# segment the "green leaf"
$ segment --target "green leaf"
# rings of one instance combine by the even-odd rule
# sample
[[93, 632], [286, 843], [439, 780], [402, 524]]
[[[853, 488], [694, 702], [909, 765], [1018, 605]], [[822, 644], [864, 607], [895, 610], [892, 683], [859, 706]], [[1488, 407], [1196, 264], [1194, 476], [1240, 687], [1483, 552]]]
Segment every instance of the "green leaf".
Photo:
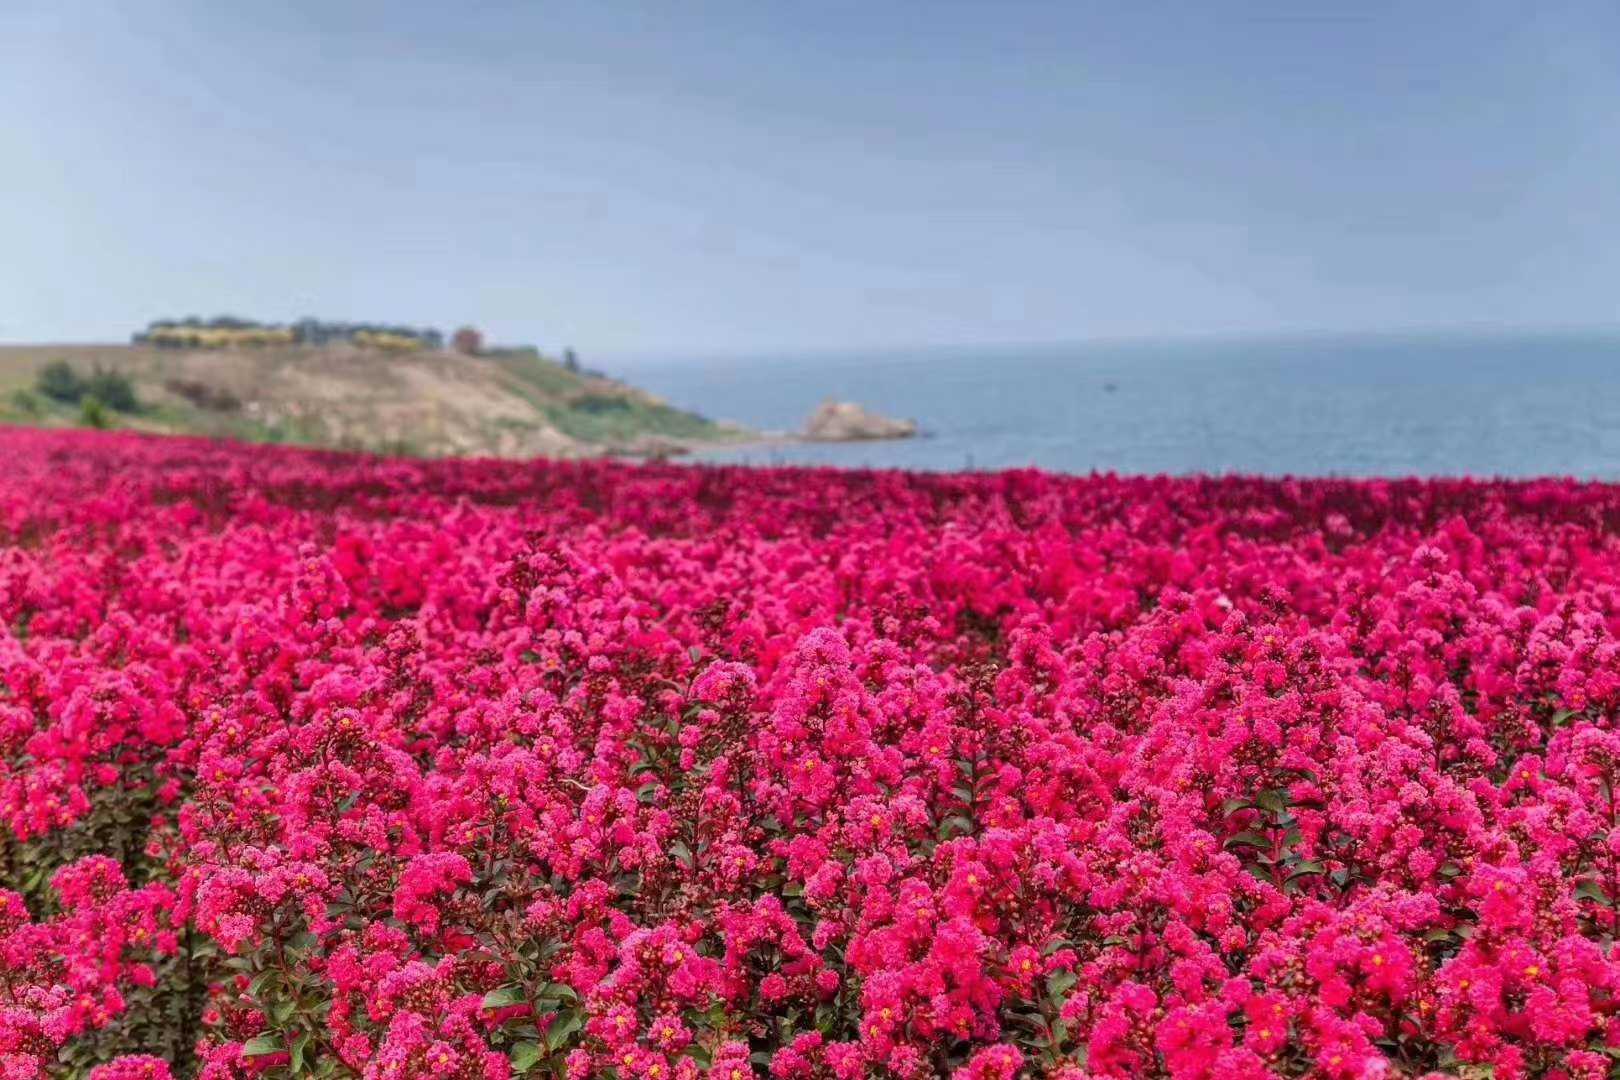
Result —
[[1229, 838], [1226, 842], [1226, 847], [1247, 846], [1258, 848], [1267, 848], [1271, 847], [1271, 841], [1264, 835], [1254, 830], [1245, 830]]
[[542, 1059], [544, 1052], [542, 1046], [536, 1042], [522, 1042], [513, 1047], [509, 1055], [511, 1066], [515, 1073], [525, 1073]]
[[1588, 880], [1580, 882], [1575, 891], [1577, 898], [1593, 900], [1606, 906], [1610, 904], [1610, 899], [1604, 889], [1596, 881]]
[[571, 1002], [578, 1002], [578, 995], [572, 986], [564, 983], [557, 983], [553, 982], [545, 985], [542, 989], [540, 996], [544, 999]]
[[293, 1041], [290, 1052], [290, 1067], [294, 1074], [301, 1072], [304, 1066], [304, 1056], [305, 1050], [312, 1038], [311, 1033], [303, 1032]]
[[1054, 1000], [1061, 999], [1078, 981], [1077, 976], [1073, 971], [1061, 970], [1050, 974], [1046, 980], [1048, 993]]
[[483, 1008], [490, 1009], [496, 1009], [524, 1003], [527, 999], [522, 988], [514, 986], [506, 986], [488, 992], [484, 997], [482, 1003]]
[[261, 1056], [279, 1053], [285, 1049], [278, 1035], [271, 1033], [254, 1036], [243, 1044], [242, 1052], [244, 1056]]
[[560, 1049], [572, 1036], [584, 1027], [585, 1019], [582, 1013], [571, 1011], [566, 1013], [560, 1013], [547, 1032], [546, 1039], [548, 1046], [554, 1050]]

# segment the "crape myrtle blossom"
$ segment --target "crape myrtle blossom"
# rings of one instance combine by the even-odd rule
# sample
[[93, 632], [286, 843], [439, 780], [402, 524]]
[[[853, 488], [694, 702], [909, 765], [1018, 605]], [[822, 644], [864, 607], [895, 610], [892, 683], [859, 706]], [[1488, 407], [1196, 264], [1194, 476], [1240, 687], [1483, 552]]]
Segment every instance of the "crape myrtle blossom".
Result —
[[1620, 724], [1620, 487], [1562, 482], [1067, 478], [1024, 472], [963, 476], [584, 463], [418, 462], [95, 433], [0, 433], [0, 953], [0, 1076], [487, 1078], [888, 1078], [1607, 1077], [1620, 1059]]

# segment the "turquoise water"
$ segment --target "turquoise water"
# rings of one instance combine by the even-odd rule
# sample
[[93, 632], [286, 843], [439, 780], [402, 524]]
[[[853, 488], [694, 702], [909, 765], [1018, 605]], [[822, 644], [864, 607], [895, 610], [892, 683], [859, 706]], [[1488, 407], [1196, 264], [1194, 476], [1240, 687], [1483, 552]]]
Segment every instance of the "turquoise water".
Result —
[[765, 464], [789, 462], [955, 470], [1036, 466], [1057, 471], [1150, 473], [1237, 472], [1279, 475], [1561, 475], [1620, 479], [1620, 337], [1562, 335], [1507, 338], [1318, 338], [1280, 341], [892, 351], [841, 354], [647, 358], [612, 365], [612, 371], [687, 408], [767, 429], [795, 429], [822, 399], [833, 396], [920, 421], [928, 437], [903, 442], [755, 447], [707, 455], [709, 459]]

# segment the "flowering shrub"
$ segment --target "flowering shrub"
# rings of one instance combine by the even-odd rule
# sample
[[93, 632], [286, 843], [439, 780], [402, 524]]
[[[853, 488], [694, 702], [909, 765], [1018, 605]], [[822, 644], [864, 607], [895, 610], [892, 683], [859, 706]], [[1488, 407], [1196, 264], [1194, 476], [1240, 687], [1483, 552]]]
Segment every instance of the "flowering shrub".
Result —
[[1620, 488], [1559, 482], [1181, 480], [724, 469], [589, 463], [402, 462], [97, 433], [0, 434], [0, 610], [0, 1076], [247, 1077], [891, 1078], [1382, 1076], [1607, 1077], [1620, 1054], [1620, 801]]

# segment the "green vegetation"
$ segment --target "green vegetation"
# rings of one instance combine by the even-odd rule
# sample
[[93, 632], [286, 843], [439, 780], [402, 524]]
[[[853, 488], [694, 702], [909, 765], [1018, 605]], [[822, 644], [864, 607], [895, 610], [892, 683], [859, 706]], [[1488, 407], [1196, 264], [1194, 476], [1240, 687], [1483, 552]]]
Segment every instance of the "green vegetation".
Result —
[[77, 403], [83, 396], [86, 391], [84, 381], [66, 361], [57, 360], [49, 363], [41, 370], [37, 378], [37, 390], [47, 398], [63, 403]]
[[109, 425], [108, 408], [95, 395], [85, 395], [80, 401], [80, 415], [81, 423], [85, 426], [100, 429], [106, 429]]
[[140, 405], [136, 397], [133, 385], [128, 377], [120, 373], [97, 367], [85, 381], [86, 395], [97, 400], [109, 408], [121, 412], [132, 413], [140, 411]]
[[172, 348], [217, 349], [271, 347], [288, 345], [319, 346], [343, 343], [390, 352], [441, 349], [444, 344], [443, 333], [434, 328], [365, 322], [332, 321], [306, 317], [291, 324], [268, 323], [222, 314], [207, 320], [194, 316], [178, 319], [157, 319], [131, 337], [132, 344]]
[[54, 360], [39, 370], [33, 390], [20, 388], [13, 391], [10, 400], [11, 408], [29, 418], [44, 418], [50, 411], [47, 402], [64, 407], [77, 407], [77, 418], [80, 425], [98, 428], [112, 427], [112, 413], [136, 414], [142, 409], [129, 376], [97, 365], [88, 376], [81, 376], [72, 365], [62, 360]]
[[33, 391], [25, 388], [17, 388], [11, 392], [9, 400], [10, 409], [22, 415], [28, 417], [38, 417], [44, 415], [47, 409], [46, 403]]
[[132, 413], [141, 410], [132, 383], [124, 374], [97, 366], [88, 377], [81, 377], [73, 367], [65, 361], [57, 360], [46, 365], [40, 372], [36, 381], [36, 391], [45, 397], [64, 404], [77, 404], [88, 399], [95, 399], [99, 405], [121, 412]]
[[598, 378], [589, 378], [567, 366], [534, 353], [512, 351], [495, 356], [515, 379], [516, 390], [533, 403], [558, 430], [581, 442], [623, 447], [644, 438], [720, 441], [732, 436], [728, 430], [699, 415], [677, 409], [627, 386]]
[[336, 438], [317, 415], [288, 415], [269, 420], [256, 417], [241, 410], [239, 401], [224, 408], [218, 403], [226, 398], [222, 390], [218, 395], [202, 404], [179, 395], [146, 406], [141, 412], [142, 426], [148, 430], [180, 433], [259, 444], [319, 447], [392, 453], [385, 439], [365, 444], [352, 438]]
[[712, 422], [698, 415], [684, 412], [663, 404], [626, 396], [588, 393], [568, 401], [547, 407], [547, 415], [559, 430], [582, 441], [624, 445], [640, 437], [653, 436], [671, 439], [700, 439], [716, 437], [718, 429]]

